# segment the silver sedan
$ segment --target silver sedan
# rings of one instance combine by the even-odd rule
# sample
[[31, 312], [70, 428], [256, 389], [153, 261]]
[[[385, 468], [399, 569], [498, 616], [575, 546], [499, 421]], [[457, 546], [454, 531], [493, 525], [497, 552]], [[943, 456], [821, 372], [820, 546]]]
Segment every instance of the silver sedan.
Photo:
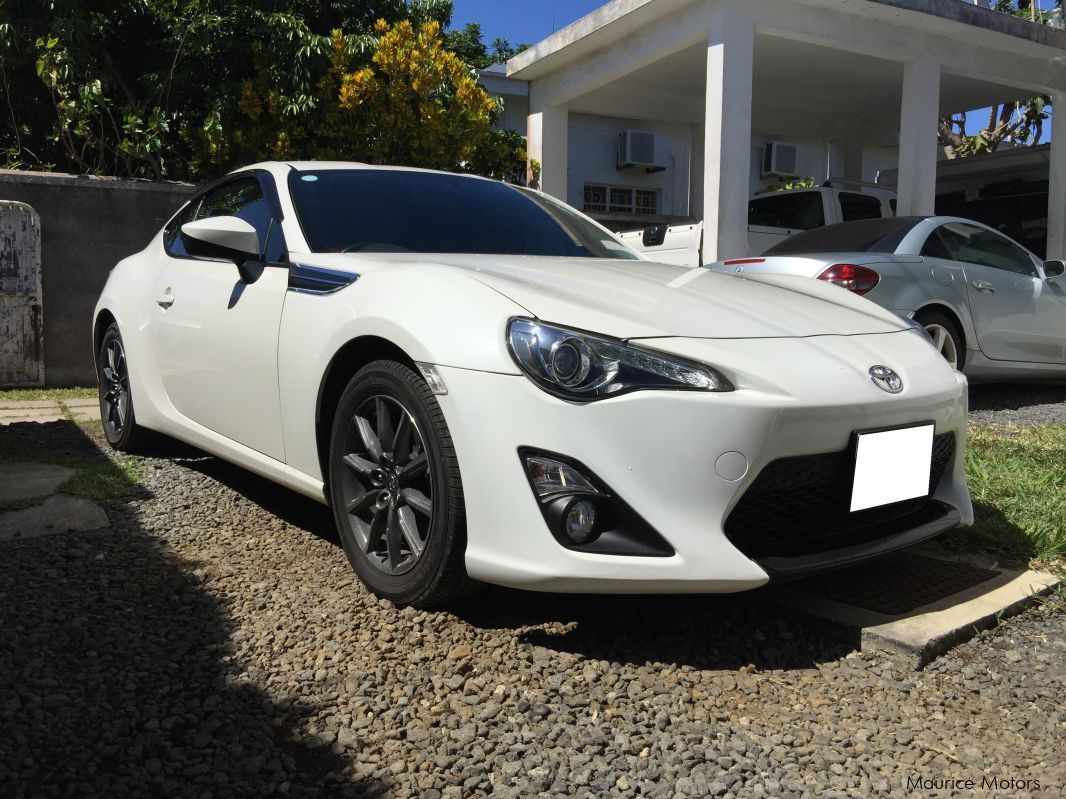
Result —
[[923, 326], [949, 363], [972, 379], [1053, 378], [1066, 375], [1066, 261], [1043, 261], [1017, 243], [984, 224], [956, 217], [932, 216], [864, 220], [816, 228], [794, 236], [757, 257], [728, 260], [712, 264], [711, 268], [735, 273], [800, 275], [820, 279], [851, 291]]

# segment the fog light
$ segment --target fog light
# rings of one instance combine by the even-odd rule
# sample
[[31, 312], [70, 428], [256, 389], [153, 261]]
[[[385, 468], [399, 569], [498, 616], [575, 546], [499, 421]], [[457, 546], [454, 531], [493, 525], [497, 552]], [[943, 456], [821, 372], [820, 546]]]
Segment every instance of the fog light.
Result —
[[567, 537], [575, 543], [580, 544], [588, 542], [594, 534], [596, 518], [596, 509], [592, 502], [585, 500], [576, 500], [569, 505], [564, 515], [564, 531]]

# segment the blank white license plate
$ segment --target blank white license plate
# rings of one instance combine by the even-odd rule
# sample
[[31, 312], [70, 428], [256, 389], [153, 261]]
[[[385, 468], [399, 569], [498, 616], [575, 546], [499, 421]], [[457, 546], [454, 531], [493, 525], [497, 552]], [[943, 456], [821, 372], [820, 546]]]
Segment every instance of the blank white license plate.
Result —
[[858, 438], [851, 504], [852, 512], [928, 495], [930, 475], [934, 425], [930, 424], [895, 430], [859, 434]]

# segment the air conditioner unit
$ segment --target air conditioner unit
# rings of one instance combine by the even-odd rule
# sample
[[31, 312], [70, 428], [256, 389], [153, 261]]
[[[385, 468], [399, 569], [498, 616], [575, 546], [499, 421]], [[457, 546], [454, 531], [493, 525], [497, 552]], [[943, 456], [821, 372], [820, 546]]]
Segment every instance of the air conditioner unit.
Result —
[[649, 132], [633, 130], [627, 130], [619, 134], [618, 155], [618, 168], [638, 167], [655, 168], [659, 166], [655, 161], [655, 135]]
[[796, 145], [770, 141], [765, 144], [764, 149], [761, 173], [762, 178], [776, 176], [789, 177], [797, 175], [797, 155], [798, 149]]

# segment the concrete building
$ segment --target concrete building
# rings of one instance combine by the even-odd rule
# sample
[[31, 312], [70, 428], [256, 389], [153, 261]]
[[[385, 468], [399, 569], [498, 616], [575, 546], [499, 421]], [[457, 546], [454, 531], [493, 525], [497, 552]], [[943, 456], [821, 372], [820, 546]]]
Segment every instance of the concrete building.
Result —
[[[936, 181], [938, 116], [1048, 93], [1066, 109], [1066, 33], [958, 0], [614, 0], [510, 60], [488, 88], [509, 98], [512, 116], [527, 108], [528, 155], [541, 163], [540, 186], [547, 192], [598, 215], [691, 217], [705, 220], [705, 260], [746, 254], [747, 199], [762, 186], [767, 142], [780, 142], [769, 155], [783, 158], [794, 175], [869, 180], [880, 170], [898, 167], [898, 213], [933, 214]], [[1050, 153], [1047, 236], [1049, 257], [1066, 257], [1066, 114], [1054, 115]]]

